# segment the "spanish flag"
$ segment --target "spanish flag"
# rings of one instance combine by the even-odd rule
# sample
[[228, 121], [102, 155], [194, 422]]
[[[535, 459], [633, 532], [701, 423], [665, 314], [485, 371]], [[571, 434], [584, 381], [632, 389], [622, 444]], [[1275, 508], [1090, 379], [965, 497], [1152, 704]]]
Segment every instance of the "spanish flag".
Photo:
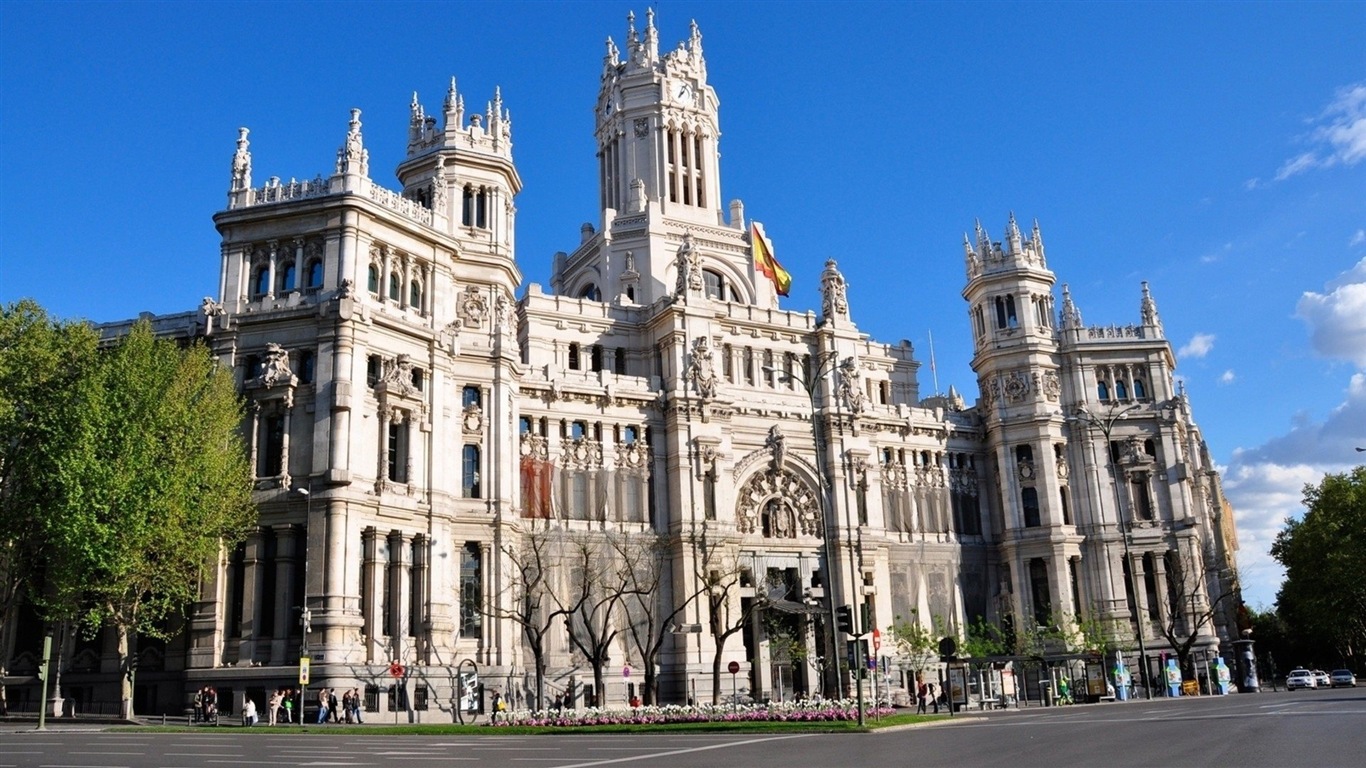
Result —
[[785, 297], [789, 295], [791, 283], [791, 276], [774, 257], [772, 244], [764, 234], [762, 226], [756, 222], [752, 222], [751, 243], [756, 271], [761, 273], [768, 277], [774, 284], [778, 294]]

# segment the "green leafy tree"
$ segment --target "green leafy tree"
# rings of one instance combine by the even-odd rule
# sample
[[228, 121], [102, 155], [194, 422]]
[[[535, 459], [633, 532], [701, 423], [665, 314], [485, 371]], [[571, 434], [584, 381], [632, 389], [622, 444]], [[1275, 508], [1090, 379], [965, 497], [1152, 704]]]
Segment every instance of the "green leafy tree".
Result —
[[[918, 674], [939, 660], [938, 646], [943, 623], [938, 617], [932, 618], [930, 627], [924, 626], [915, 615], [908, 619], [897, 616], [894, 622], [887, 630], [888, 642], [903, 663]], [[918, 613], [912, 608], [912, 614]]]
[[1304, 501], [1307, 511], [1301, 520], [1288, 519], [1273, 543], [1270, 554], [1285, 567], [1286, 575], [1277, 598], [1278, 612], [1292, 633], [1328, 642], [1349, 666], [1359, 666], [1358, 656], [1366, 642], [1366, 466], [1358, 466], [1348, 473], [1326, 475], [1318, 486], [1307, 485], [1304, 490]]
[[42, 587], [34, 582], [42, 549], [39, 521], [48, 499], [48, 468], [43, 461], [43, 448], [68, 428], [68, 405], [80, 377], [94, 362], [99, 337], [87, 323], [53, 320], [36, 302], [25, 300], [0, 308], [0, 714], [7, 711], [5, 687], [6, 661], [12, 657], [15, 645], [16, 611], [27, 593]]
[[231, 376], [202, 345], [182, 348], [174, 342], [155, 338], [148, 323], [140, 323], [103, 353], [76, 382], [61, 424], [39, 453], [47, 468], [47, 502], [41, 514], [38, 535], [44, 548], [45, 588], [40, 600], [50, 616], [74, 616], [88, 636], [106, 625], [115, 629], [120, 660], [123, 716], [130, 717], [135, 664], [130, 642], [135, 634], [164, 639], [187, 605], [197, 598], [201, 578], [219, 559], [224, 547], [239, 542], [254, 518], [250, 470], [240, 432], [243, 410]]

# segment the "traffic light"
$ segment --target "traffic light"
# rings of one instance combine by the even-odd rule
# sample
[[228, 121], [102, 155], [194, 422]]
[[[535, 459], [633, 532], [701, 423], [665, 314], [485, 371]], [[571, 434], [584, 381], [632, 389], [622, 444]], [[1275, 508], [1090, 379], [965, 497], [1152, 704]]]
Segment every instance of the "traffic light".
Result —
[[839, 631], [849, 634], [855, 634], [853, 624], [852, 611], [849, 605], [836, 607], [837, 627]]
[[870, 631], [872, 623], [871, 620], [871, 604], [865, 602], [860, 605], [860, 618], [859, 635]]

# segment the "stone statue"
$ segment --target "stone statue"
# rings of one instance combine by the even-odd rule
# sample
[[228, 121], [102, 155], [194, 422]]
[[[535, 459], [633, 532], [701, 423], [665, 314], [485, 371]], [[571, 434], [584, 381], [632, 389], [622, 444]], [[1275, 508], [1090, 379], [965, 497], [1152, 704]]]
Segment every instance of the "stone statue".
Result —
[[717, 377], [715, 373], [713, 355], [709, 337], [701, 336], [695, 343], [691, 361], [687, 375], [695, 387], [700, 398], [707, 399], [715, 398], [717, 391]]
[[298, 381], [290, 369], [288, 352], [278, 343], [268, 343], [267, 348], [266, 359], [263, 371], [260, 378], [263, 385], [267, 387], [271, 387], [283, 384], [292, 386]]
[[861, 373], [854, 358], [850, 356], [841, 363], [838, 369], [840, 381], [838, 391], [840, 397], [851, 412], [857, 414], [862, 413], [866, 406], [866, 397], [861, 384]]
[[785, 443], [785, 437], [777, 424], [770, 428], [766, 442], [772, 453], [772, 468], [776, 471], [781, 469], [785, 463], [787, 449]]

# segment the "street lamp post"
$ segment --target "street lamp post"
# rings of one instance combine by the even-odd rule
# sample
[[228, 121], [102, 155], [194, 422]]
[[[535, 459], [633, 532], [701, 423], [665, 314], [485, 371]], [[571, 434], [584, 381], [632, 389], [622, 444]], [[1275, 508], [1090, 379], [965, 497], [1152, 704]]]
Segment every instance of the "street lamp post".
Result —
[[[829, 633], [828, 664], [830, 669], [836, 670], [836, 687], [838, 687], [838, 651], [836, 639], [837, 627], [835, 596], [834, 566], [831, 543], [834, 534], [833, 515], [830, 502], [831, 483], [827, 480], [827, 469], [824, 457], [824, 447], [817, 410], [817, 390], [821, 381], [833, 372], [838, 363], [838, 353], [832, 349], [818, 355], [815, 367], [804, 371], [800, 379], [787, 371], [768, 366], [762, 366], [764, 371], [785, 379], [799, 383], [808, 396], [811, 409], [811, 426], [820, 491], [819, 500], [823, 526], [822, 547], [825, 564], [824, 585], [828, 593], [827, 600]], [[860, 706], [859, 721], [862, 726], [863, 712]], [[851, 674], [858, 675], [858, 670], [851, 670]]]
[[[309, 562], [308, 539], [306, 532], [302, 556], [304, 571], [301, 614], [302, 635], [299, 653], [301, 670], [299, 675], [300, 695], [298, 714], [301, 727], [307, 728], [306, 710], [309, 675], [304, 669], [311, 669], [311, 658], [308, 651], [308, 639], [311, 628], [311, 614], [308, 598], [308, 568]], [[310, 476], [306, 486], [293, 488], [291, 493], [305, 499], [305, 531], [307, 532], [311, 524], [312, 480]]]
[[1122, 503], [1119, 489], [1118, 474], [1111, 438], [1114, 425], [1132, 411], [1141, 406], [1135, 403], [1117, 411], [1113, 411], [1105, 418], [1099, 417], [1082, 406], [1078, 410], [1078, 417], [1086, 423], [1099, 429], [1105, 437], [1105, 448], [1116, 508], [1116, 521], [1121, 533], [1125, 563], [1129, 573], [1129, 588], [1133, 596], [1134, 617], [1140, 656], [1140, 677], [1143, 684], [1146, 699], [1152, 699], [1147, 663], [1145, 636], [1142, 617], [1139, 613], [1138, 604], [1139, 587], [1130, 549], [1130, 528], [1123, 519]]

